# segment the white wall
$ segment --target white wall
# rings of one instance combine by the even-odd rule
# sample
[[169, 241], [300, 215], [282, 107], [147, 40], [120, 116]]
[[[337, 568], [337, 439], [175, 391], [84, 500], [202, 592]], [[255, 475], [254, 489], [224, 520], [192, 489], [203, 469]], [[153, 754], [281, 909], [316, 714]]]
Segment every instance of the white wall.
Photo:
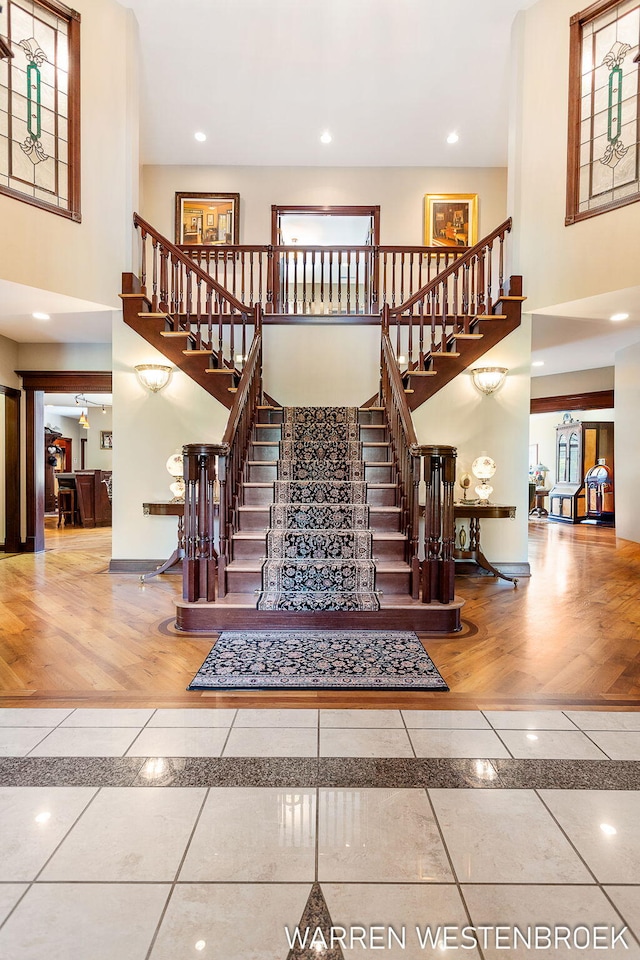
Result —
[[640, 242], [640, 208], [637, 203], [565, 227], [568, 108], [569, 20], [582, 6], [574, 0], [540, 0], [519, 14], [514, 27], [514, 71], [511, 79], [513, 94], [510, 122], [508, 206], [514, 220], [515, 264], [521, 267], [514, 272], [524, 274], [527, 309], [534, 313], [536, 309], [638, 284], [638, 249]]
[[[531, 325], [530, 317], [525, 314], [521, 326], [493, 348], [482, 359], [482, 365], [507, 367], [509, 373], [502, 389], [486, 397], [473, 386], [471, 375], [463, 372], [412, 414], [420, 443], [456, 445], [458, 451], [457, 476], [464, 472], [471, 473], [471, 465], [475, 458], [486, 454], [495, 460], [498, 469], [490, 482], [493, 487], [492, 503], [516, 505], [516, 519], [484, 521], [481, 532], [483, 552], [493, 562], [523, 562], [527, 560], [528, 464], [529, 370]], [[456, 485], [456, 499], [462, 499], [462, 490]]]
[[239, 192], [241, 202], [240, 243], [266, 244], [271, 241], [271, 204], [381, 205], [381, 243], [386, 244], [423, 244], [423, 198], [426, 193], [477, 193], [479, 197], [479, 238], [506, 219], [506, 171], [502, 168], [409, 168], [263, 167], [145, 166], [142, 173], [142, 216], [170, 239], [174, 239], [175, 191], [222, 191]]
[[[562, 422], [563, 412], [532, 414], [530, 418], [529, 444], [538, 444], [538, 461], [548, 467], [549, 471], [546, 477], [546, 487], [549, 488], [556, 483], [556, 427]], [[582, 410], [576, 411], [566, 410], [571, 414], [572, 419], [584, 422], [611, 422], [617, 419], [613, 409], [609, 410]], [[594, 465], [589, 463], [589, 467]]]
[[640, 444], [638, 440], [638, 413], [640, 409], [640, 381], [638, 374], [640, 367], [640, 344], [636, 344], [616, 353], [615, 386], [616, 420], [615, 445], [615, 469], [616, 525], [618, 537], [640, 542], [640, 512], [638, 508], [638, 486], [640, 474]]
[[112, 0], [74, 0], [74, 6], [81, 14], [81, 126], [82, 160], [81, 198], [82, 220], [80, 224], [5, 196], [0, 196], [0, 277], [31, 286], [117, 307], [121, 271], [126, 269], [130, 259], [131, 212], [137, 201], [138, 188], [137, 117], [138, 85], [137, 81], [136, 24], [132, 12]]
[[142, 502], [171, 500], [169, 485], [173, 481], [166, 469], [166, 461], [171, 454], [179, 452], [184, 444], [194, 442], [220, 442], [230, 412], [185, 374], [176, 369], [168, 385], [159, 393], [151, 393], [141, 385], [134, 371], [134, 365], [144, 363], [167, 363], [166, 359], [127, 326], [119, 315], [113, 322], [113, 427], [114, 437], [113, 460], [113, 531], [112, 554], [115, 559], [167, 558], [176, 547], [176, 518], [143, 517]]

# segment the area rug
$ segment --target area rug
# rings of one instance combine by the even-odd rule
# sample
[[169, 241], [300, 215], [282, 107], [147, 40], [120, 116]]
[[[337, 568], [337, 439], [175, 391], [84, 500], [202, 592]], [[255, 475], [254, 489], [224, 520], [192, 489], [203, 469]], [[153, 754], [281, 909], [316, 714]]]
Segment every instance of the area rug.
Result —
[[448, 686], [427, 654], [415, 633], [394, 631], [342, 631], [225, 631], [220, 636], [188, 689], [306, 689], [448, 691]]

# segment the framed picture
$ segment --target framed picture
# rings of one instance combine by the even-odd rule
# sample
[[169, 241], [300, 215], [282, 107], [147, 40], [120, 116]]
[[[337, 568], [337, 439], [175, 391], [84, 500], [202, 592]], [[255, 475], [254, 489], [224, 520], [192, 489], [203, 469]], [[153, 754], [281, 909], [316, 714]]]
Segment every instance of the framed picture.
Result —
[[477, 242], [477, 216], [478, 198], [477, 194], [426, 194], [424, 200], [424, 242], [425, 246], [464, 247], [471, 246]]
[[112, 436], [112, 431], [100, 431], [100, 449], [107, 450], [112, 450], [113, 445]]
[[175, 241], [177, 245], [202, 246], [230, 244], [239, 244], [239, 223], [240, 195], [236, 193], [195, 193], [175, 192]]

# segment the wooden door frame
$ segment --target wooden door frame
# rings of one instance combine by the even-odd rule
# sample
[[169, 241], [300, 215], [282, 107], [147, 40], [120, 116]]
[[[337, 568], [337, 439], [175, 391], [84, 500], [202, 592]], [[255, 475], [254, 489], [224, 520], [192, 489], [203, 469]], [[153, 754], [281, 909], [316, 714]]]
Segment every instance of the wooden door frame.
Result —
[[112, 392], [112, 371], [15, 371], [22, 379], [26, 400], [26, 538], [23, 548], [26, 552], [42, 552], [45, 546], [44, 537], [44, 393], [61, 393]]
[[4, 424], [5, 444], [5, 527], [4, 550], [9, 553], [19, 552], [21, 545], [21, 506], [20, 443], [20, 411], [21, 391], [15, 388], [7, 387], [0, 384], [0, 392], [5, 398]]
[[338, 216], [370, 216], [373, 220], [373, 228], [374, 232], [372, 246], [380, 246], [380, 205], [295, 205], [277, 204], [271, 206], [271, 245], [278, 246], [278, 217], [283, 214], [295, 214], [320, 215], [326, 214]]

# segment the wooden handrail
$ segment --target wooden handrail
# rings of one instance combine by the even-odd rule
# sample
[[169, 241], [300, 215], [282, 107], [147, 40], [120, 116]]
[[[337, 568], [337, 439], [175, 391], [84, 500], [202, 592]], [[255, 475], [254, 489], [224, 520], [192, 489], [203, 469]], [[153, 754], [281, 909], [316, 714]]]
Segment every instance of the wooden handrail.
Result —
[[196, 263], [178, 246], [170, 241], [156, 230], [137, 213], [133, 215], [134, 227], [139, 227], [145, 234], [150, 236], [197, 277], [215, 290], [221, 299], [229, 303], [239, 313], [253, 314], [253, 308], [243, 303], [216, 281]]
[[[456, 448], [446, 445], [428, 445], [418, 444], [402, 381], [389, 335], [389, 305], [384, 305], [382, 318], [380, 402], [384, 406], [391, 447], [396, 481], [399, 489], [400, 529], [407, 538], [407, 561], [411, 568], [411, 590], [413, 598], [426, 603], [434, 602], [449, 603], [454, 599], [454, 566], [453, 551], [455, 536], [453, 497], [455, 474]], [[421, 524], [419, 494], [421, 481], [425, 484], [426, 493], [424, 525]]]
[[425, 300], [436, 287], [473, 260], [473, 258], [496, 239], [511, 231], [513, 219], [509, 218], [497, 228], [473, 246], [466, 248], [466, 252], [452, 263], [399, 306], [391, 309], [390, 313], [393, 317], [405, 312], [421, 300]]
[[220, 454], [227, 455], [235, 440], [241, 415], [247, 402], [256, 371], [256, 367], [261, 357], [262, 340], [260, 332], [256, 332], [234, 399], [220, 447]]

